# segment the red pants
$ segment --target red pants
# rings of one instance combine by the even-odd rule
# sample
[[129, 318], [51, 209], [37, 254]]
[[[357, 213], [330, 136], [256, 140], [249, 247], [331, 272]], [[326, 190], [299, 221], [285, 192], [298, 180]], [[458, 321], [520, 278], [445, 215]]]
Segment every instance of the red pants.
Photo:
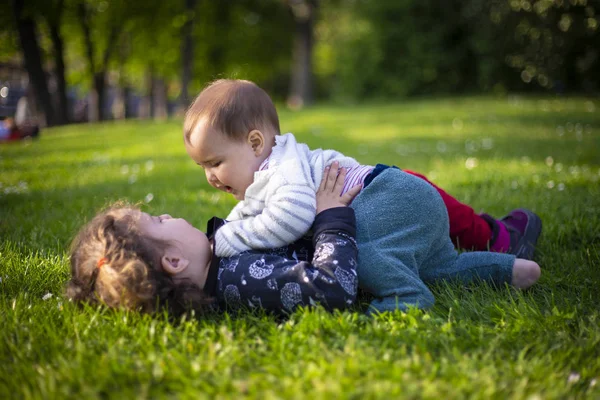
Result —
[[440, 194], [446, 206], [449, 215], [450, 231], [450, 237], [457, 248], [468, 250], [476, 250], [483, 251], [488, 250], [488, 244], [492, 237], [492, 230], [488, 223], [469, 206], [460, 202], [440, 188], [431, 182], [423, 175], [407, 170], [403, 171], [420, 178], [426, 181], [434, 187]]

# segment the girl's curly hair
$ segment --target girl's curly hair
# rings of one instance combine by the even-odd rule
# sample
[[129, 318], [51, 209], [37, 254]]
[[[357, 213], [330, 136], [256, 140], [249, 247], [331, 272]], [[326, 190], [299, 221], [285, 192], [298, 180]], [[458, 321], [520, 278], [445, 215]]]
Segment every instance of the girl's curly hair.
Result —
[[68, 282], [65, 292], [68, 298], [78, 303], [103, 304], [109, 307], [136, 310], [149, 313], [164, 309], [176, 315], [192, 309], [199, 311], [203, 310], [213, 301], [197, 285], [190, 283], [175, 283], [170, 275], [163, 271], [160, 259], [168, 243], [158, 241], [143, 235], [137, 225], [140, 212], [136, 207], [125, 205], [115, 205], [97, 215], [81, 229], [71, 244], [70, 258], [72, 279]]

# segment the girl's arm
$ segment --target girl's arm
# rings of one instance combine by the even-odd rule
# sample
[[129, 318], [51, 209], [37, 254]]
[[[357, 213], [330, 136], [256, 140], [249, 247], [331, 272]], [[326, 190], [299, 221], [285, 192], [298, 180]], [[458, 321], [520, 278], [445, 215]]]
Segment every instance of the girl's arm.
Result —
[[356, 298], [357, 284], [356, 267], [358, 254], [355, 239], [355, 224], [354, 211], [346, 206], [356, 194], [358, 190], [352, 190], [342, 197], [340, 195], [344, 180], [344, 172], [338, 177], [336, 164], [331, 171], [326, 170], [324, 178], [317, 194], [317, 205], [322, 212], [317, 215], [313, 227], [314, 234], [313, 238], [314, 254], [310, 259], [311, 250], [306, 242], [299, 241], [294, 245], [265, 252], [249, 251], [233, 257], [221, 260], [221, 269], [217, 292], [219, 300], [231, 308], [248, 307], [258, 307], [278, 313], [292, 312], [298, 306], [320, 304], [329, 310], [343, 308], [353, 304]]

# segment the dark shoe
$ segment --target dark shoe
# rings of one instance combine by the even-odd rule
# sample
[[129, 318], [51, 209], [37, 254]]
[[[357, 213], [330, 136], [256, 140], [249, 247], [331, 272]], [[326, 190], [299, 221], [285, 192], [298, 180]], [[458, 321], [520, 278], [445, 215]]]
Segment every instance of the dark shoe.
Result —
[[527, 209], [517, 209], [512, 211], [507, 215], [497, 220], [505, 225], [510, 234], [510, 246], [508, 253], [513, 254], [520, 258], [532, 260], [533, 258], [537, 242], [542, 230], [542, 222], [539, 216]]

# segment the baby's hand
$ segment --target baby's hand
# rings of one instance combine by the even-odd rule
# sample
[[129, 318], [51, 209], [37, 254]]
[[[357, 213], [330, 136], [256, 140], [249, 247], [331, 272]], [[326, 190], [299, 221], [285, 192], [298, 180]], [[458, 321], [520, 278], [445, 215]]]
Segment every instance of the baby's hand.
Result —
[[332, 165], [325, 168], [321, 184], [316, 194], [317, 214], [328, 209], [338, 207], [348, 206], [357, 194], [361, 191], [362, 185], [356, 185], [341, 196], [346, 174], [346, 168], [339, 169], [339, 163], [335, 161]]

